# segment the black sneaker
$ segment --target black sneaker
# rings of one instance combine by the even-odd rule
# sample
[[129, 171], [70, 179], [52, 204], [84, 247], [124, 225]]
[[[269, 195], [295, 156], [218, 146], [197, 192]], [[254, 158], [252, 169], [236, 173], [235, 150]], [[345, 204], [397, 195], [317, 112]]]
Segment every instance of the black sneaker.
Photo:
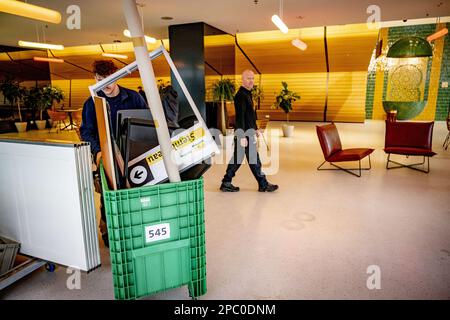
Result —
[[222, 182], [221, 187], [220, 185], [220, 190], [224, 192], [238, 192], [240, 190], [239, 187], [234, 186], [230, 183], [232, 182]]
[[279, 188], [278, 185], [270, 184], [272, 183], [267, 183], [267, 185], [263, 187], [259, 186], [259, 187], [258, 191], [261, 192], [273, 192], [277, 190]]

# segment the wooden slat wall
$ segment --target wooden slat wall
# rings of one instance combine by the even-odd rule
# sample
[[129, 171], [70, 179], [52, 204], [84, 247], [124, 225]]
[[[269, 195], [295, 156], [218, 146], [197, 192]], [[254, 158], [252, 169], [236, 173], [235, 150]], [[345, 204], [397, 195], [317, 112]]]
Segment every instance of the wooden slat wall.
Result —
[[288, 89], [299, 94], [301, 99], [293, 103], [293, 109], [289, 116], [290, 120], [320, 121], [323, 117], [323, 110], [325, 99], [325, 95], [326, 73], [317, 73], [274, 74], [262, 75], [262, 86], [264, 94], [264, 99], [261, 103], [260, 110], [264, 110], [266, 114], [270, 114], [272, 119], [284, 120], [286, 117], [285, 113], [280, 109], [271, 109], [276, 97], [282, 88], [281, 81], [288, 82]]
[[[326, 73], [299, 73], [295, 74], [263, 74], [261, 82], [264, 93], [264, 98], [261, 102], [258, 114], [265, 115], [270, 115], [271, 119], [276, 120], [285, 120], [287, 115], [281, 110], [272, 108], [275, 98], [281, 89], [281, 81], [287, 81], [289, 89], [299, 94], [301, 99], [293, 103], [293, 109], [289, 115], [290, 120], [315, 121], [323, 121], [326, 93]], [[364, 100], [366, 89], [366, 72], [336, 72], [330, 74], [327, 121], [353, 122], [363, 122], [365, 117]], [[221, 77], [207, 77], [207, 89], [211, 86], [214, 81]], [[241, 84], [241, 75], [236, 75], [236, 85], [238, 89]], [[229, 79], [233, 76], [225, 76]], [[258, 82], [258, 75], [255, 82]]]
[[366, 93], [367, 71], [356, 71], [354, 72], [336, 72], [330, 73], [327, 109], [327, 121], [350, 122], [364, 122], [365, 118], [365, 99]]

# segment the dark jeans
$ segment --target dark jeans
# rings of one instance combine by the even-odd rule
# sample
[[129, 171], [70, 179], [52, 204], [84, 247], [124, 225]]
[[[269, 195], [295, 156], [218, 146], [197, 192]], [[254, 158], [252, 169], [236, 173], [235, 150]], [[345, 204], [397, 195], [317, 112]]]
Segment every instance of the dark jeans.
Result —
[[257, 181], [259, 186], [264, 187], [268, 184], [266, 177], [261, 169], [261, 163], [257, 149], [256, 139], [252, 136], [250, 137], [246, 137], [248, 142], [247, 147], [243, 148], [240, 144], [238, 137], [234, 136], [234, 153], [227, 167], [226, 173], [221, 182], [231, 182], [237, 171], [240, 167], [244, 158], [244, 152], [246, 157], [249, 164], [251, 170], [254, 176]]

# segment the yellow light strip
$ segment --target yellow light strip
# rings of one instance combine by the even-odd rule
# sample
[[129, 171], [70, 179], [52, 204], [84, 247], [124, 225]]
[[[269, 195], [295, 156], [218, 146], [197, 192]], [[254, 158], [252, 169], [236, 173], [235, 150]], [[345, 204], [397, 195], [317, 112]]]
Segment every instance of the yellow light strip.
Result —
[[120, 54], [108, 53], [104, 53], [106, 52], [102, 53], [102, 56], [107, 57], [113, 58], [128, 59], [128, 57], [129, 56]]
[[64, 46], [62, 45], [49, 44], [45, 43], [40, 43], [25, 41], [20, 40], [18, 43], [19, 46], [23, 47], [38, 48], [42, 49], [59, 50], [64, 50]]
[[24, 17], [56, 24], [59, 24], [61, 21], [61, 14], [57, 11], [34, 5], [26, 3], [21, 1], [9, 0], [0, 0], [0, 12], [3, 12]]
[[53, 58], [37, 57], [33, 57], [34, 62], [35, 61], [42, 62], [49, 62], [62, 63], [65, 61], [62, 59]]
[[[155, 38], [151, 37], [145, 35], [144, 38], [145, 36], [145, 40], [148, 44], [149, 43], [153, 44], [157, 42], [157, 40]], [[131, 38], [131, 34], [129, 30], [128, 29], [124, 29], [123, 33], [125, 37]]]

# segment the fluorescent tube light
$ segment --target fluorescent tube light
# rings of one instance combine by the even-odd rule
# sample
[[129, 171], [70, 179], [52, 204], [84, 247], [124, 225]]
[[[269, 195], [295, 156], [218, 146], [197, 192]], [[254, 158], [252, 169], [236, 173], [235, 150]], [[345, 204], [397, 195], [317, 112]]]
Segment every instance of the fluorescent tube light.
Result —
[[64, 50], [64, 46], [63, 45], [59, 45], [44, 43], [40, 43], [25, 41], [20, 40], [18, 43], [19, 46], [23, 47], [38, 48], [42, 49], [59, 50]]
[[[146, 42], [148, 43], [152, 43], [153, 44], [157, 42], [157, 40], [155, 38], [151, 37], [145, 35], [144, 37]], [[131, 38], [131, 34], [129, 30], [128, 29], [124, 29], [123, 33], [125, 37]]]
[[104, 53], [106, 52], [102, 53], [102, 56], [106, 57], [115, 58], [124, 59], [128, 59], [128, 56], [126, 55], [110, 53]]
[[34, 5], [26, 3], [21, 1], [9, 0], [0, 0], [0, 12], [3, 12], [24, 17], [47, 22], [52, 23], [59, 24], [61, 21], [61, 14], [57, 11]]
[[278, 15], [273, 15], [271, 19], [274, 24], [280, 29], [280, 31], [286, 34], [287, 34], [289, 30], [288, 28]]
[[53, 58], [37, 57], [33, 57], [34, 62], [35, 61], [44, 62], [48, 62], [63, 63], [64, 61], [63, 59]]
[[299, 39], [293, 39], [291, 43], [292, 43], [292, 45], [303, 51], [307, 49], [307, 44]]

